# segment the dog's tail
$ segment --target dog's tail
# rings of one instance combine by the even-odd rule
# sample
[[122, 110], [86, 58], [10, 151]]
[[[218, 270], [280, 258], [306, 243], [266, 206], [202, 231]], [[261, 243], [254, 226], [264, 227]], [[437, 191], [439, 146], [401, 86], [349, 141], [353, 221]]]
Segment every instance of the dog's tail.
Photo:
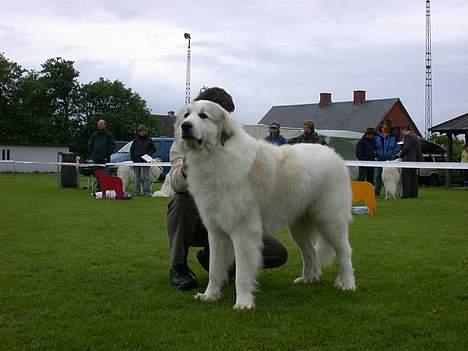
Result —
[[316, 242], [315, 247], [317, 257], [321, 267], [324, 267], [330, 265], [336, 255], [336, 253], [333, 247], [325, 240], [319, 235]]

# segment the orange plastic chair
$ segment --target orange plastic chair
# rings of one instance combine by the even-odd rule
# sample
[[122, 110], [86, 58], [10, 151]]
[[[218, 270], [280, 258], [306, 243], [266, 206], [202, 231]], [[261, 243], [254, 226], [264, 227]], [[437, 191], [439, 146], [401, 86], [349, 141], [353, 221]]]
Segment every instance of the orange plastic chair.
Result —
[[352, 203], [363, 201], [368, 208], [371, 215], [375, 214], [377, 210], [377, 202], [376, 202], [374, 186], [371, 183], [363, 181], [352, 181]]
[[114, 190], [116, 194], [116, 199], [127, 200], [132, 198], [132, 194], [123, 191], [123, 184], [121, 178], [117, 176], [113, 176], [107, 175], [102, 169], [98, 169], [95, 173], [98, 179], [101, 188], [103, 200], [106, 196], [106, 190]]

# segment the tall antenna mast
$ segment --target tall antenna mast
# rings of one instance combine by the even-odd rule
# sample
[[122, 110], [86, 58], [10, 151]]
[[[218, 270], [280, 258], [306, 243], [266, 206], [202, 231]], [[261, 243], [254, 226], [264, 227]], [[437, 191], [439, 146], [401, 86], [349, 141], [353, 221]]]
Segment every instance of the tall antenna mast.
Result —
[[429, 130], [432, 126], [432, 70], [431, 37], [431, 29], [430, 6], [430, 0], [426, 0], [426, 43], [425, 66], [425, 138], [427, 139], [429, 136]]
[[190, 91], [190, 83], [191, 63], [191, 44], [190, 46], [191, 37], [189, 33], [184, 33], [184, 38], [188, 40], [187, 54], [187, 58], [186, 79], [185, 100], [185, 104], [189, 104], [191, 102]]

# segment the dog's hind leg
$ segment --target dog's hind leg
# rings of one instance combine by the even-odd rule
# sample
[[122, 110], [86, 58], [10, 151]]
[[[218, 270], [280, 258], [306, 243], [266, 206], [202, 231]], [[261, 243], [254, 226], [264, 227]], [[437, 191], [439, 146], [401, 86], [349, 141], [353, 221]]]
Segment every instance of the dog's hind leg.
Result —
[[255, 305], [253, 292], [257, 286], [256, 277], [258, 271], [261, 267], [262, 263], [262, 249], [263, 245], [262, 234], [262, 225], [256, 225], [254, 229], [247, 226], [231, 234], [233, 242], [236, 266], [236, 275], [235, 279], [236, 287], [236, 302], [233, 308], [238, 310], [245, 309], [252, 309]]
[[208, 234], [210, 251], [209, 268], [209, 280], [208, 285], [204, 293], [198, 293], [194, 297], [205, 301], [217, 301], [222, 295], [221, 290], [225, 282], [228, 278], [228, 270], [234, 260], [233, 245], [228, 235], [221, 231], [214, 232], [209, 230]]
[[331, 218], [326, 222], [322, 222], [319, 227], [320, 234], [325, 241], [333, 247], [336, 253], [339, 265], [339, 274], [335, 281], [335, 286], [340, 289], [347, 290], [355, 290], [355, 284], [354, 271], [351, 260], [352, 250], [349, 242], [348, 231], [348, 221], [344, 218]]
[[295, 279], [293, 283], [310, 283], [319, 282], [321, 273], [320, 264], [318, 261], [314, 246], [317, 235], [317, 229], [310, 219], [306, 218], [302, 218], [293, 223], [289, 228], [289, 232], [299, 248], [302, 256], [303, 263], [302, 276]]

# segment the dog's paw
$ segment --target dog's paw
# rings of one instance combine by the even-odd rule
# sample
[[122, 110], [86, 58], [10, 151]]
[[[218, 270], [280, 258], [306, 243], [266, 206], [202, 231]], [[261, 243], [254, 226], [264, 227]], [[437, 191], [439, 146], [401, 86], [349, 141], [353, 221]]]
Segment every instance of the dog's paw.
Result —
[[316, 275], [312, 275], [310, 276], [305, 277], [303, 276], [299, 277], [294, 280], [294, 284], [309, 284], [316, 283], [320, 282], [320, 277]]
[[354, 276], [343, 277], [339, 276], [335, 281], [335, 282], [334, 286], [339, 289], [344, 290], [349, 290], [354, 291], [356, 288]]
[[255, 308], [255, 305], [253, 303], [251, 304], [236, 303], [233, 307], [234, 310], [251, 310]]
[[196, 299], [198, 299], [202, 301], [216, 301], [221, 297], [221, 293], [219, 294], [210, 294], [202, 293], [198, 293], [193, 297]]

